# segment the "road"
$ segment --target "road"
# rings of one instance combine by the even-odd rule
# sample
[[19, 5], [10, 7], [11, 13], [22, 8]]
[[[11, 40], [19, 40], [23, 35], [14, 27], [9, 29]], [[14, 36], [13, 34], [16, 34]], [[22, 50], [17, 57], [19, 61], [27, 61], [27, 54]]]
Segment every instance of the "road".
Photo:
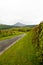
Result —
[[24, 36], [26, 35], [24, 34], [17, 36], [10, 39], [5, 40], [1, 41], [0, 42], [0, 54], [1, 54], [9, 48], [19, 40]]

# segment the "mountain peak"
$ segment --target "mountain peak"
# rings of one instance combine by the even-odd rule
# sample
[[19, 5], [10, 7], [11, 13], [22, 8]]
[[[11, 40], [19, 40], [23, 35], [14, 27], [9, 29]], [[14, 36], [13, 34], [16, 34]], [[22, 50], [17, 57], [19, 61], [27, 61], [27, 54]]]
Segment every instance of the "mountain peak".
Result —
[[15, 26], [25, 26], [25, 24], [18, 22], [15, 24], [13, 25]]

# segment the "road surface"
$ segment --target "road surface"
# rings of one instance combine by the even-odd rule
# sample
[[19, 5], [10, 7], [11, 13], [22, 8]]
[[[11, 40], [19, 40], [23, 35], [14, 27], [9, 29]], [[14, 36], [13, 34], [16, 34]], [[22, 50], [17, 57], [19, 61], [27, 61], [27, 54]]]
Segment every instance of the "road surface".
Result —
[[14, 44], [26, 34], [22, 34], [22, 35], [17, 36], [13, 38], [1, 41], [0, 42], [0, 55], [6, 50], [12, 46]]

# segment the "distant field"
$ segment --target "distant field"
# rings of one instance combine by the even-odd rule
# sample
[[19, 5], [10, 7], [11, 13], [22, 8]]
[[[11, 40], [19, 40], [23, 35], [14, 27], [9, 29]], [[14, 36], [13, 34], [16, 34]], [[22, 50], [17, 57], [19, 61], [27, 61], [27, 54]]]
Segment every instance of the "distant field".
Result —
[[33, 47], [31, 39], [31, 32], [29, 33], [27, 33], [25, 37], [24, 37], [14, 45], [3, 54], [0, 56], [0, 65], [37, 65], [39, 64], [36, 64], [35, 53], [34, 47]]

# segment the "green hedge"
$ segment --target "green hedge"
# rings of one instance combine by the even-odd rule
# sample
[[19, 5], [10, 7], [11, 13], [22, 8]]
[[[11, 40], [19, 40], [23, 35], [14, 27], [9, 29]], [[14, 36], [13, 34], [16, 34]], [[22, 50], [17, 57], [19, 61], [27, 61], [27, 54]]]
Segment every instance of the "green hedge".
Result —
[[36, 54], [37, 60], [39, 63], [39, 65], [42, 65], [43, 63], [43, 22], [41, 23], [37, 26], [34, 28], [33, 27], [32, 34], [32, 43], [35, 48], [35, 52]]

